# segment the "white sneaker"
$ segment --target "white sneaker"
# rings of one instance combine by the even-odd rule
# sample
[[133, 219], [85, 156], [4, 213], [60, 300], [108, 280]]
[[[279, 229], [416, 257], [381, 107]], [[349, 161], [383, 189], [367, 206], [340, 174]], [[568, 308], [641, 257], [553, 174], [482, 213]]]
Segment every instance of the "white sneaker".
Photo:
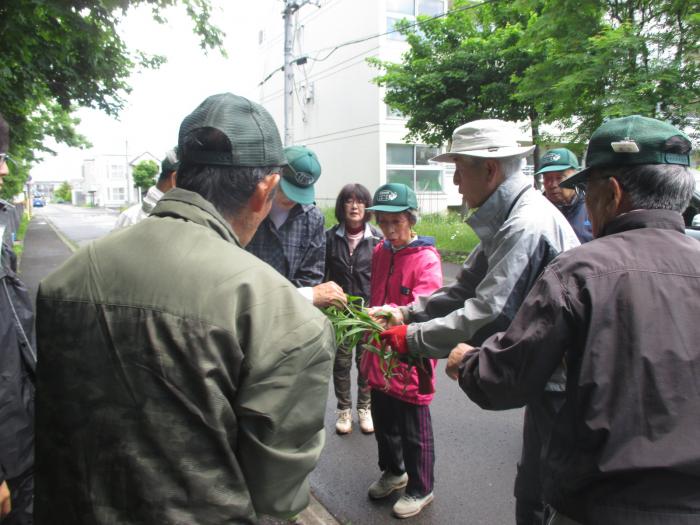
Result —
[[369, 497], [372, 499], [380, 499], [389, 495], [393, 492], [406, 486], [408, 481], [408, 474], [404, 473], [399, 476], [393, 475], [389, 470], [382, 472], [381, 478], [370, 485], [368, 492]]
[[350, 409], [343, 410], [337, 410], [337, 419], [335, 427], [338, 434], [342, 435], [351, 433], [352, 429], [352, 418]]
[[396, 517], [401, 518], [406, 518], [414, 516], [420, 513], [424, 507], [433, 501], [434, 497], [432, 492], [422, 497], [411, 496], [409, 495], [404, 495], [397, 501], [393, 507], [393, 512]]
[[357, 410], [358, 414], [359, 423], [361, 431], [366, 434], [370, 434], [374, 432], [373, 419], [372, 420], [371, 410], [368, 408], [361, 408]]

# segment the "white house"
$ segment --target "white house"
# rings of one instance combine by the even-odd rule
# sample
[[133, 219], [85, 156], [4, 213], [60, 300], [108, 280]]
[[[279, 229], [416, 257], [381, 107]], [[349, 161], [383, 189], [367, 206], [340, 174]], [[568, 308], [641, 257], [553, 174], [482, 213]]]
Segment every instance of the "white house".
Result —
[[83, 161], [82, 168], [82, 181], [74, 198], [77, 204], [89, 204], [113, 208], [120, 208], [139, 201], [140, 196], [138, 189], [134, 187], [132, 172], [134, 165], [143, 160], [152, 160], [159, 164], [160, 160], [149, 152], [144, 152], [129, 161], [125, 155], [114, 154], [100, 155]]
[[[461, 205], [461, 198], [452, 183], [451, 166], [429, 163], [428, 159], [438, 153], [440, 149], [405, 142], [407, 131], [400, 115], [392, 114], [383, 101], [383, 90], [371, 81], [381, 73], [366, 62], [369, 57], [398, 62], [407, 46], [399, 33], [382, 34], [393, 29], [396, 20], [403, 18], [414, 20], [417, 14], [437, 15], [444, 12], [448, 4], [447, 0], [321, 0], [318, 5], [306, 4], [297, 11], [294, 27], [294, 56], [299, 62], [294, 68], [295, 78], [293, 124], [293, 143], [307, 145], [317, 153], [322, 165], [322, 175], [317, 184], [317, 203], [322, 206], [332, 205], [341, 187], [348, 182], [361, 182], [372, 192], [385, 182], [401, 182], [415, 188], [422, 212], [442, 211], [449, 205]], [[269, 20], [260, 33], [260, 51], [265, 75], [272, 74], [260, 87], [260, 101], [273, 115], [283, 135], [284, 119], [283, 72], [274, 73], [284, 64], [283, 23], [281, 13], [279, 18]], [[354, 44], [342, 45], [357, 40]]]

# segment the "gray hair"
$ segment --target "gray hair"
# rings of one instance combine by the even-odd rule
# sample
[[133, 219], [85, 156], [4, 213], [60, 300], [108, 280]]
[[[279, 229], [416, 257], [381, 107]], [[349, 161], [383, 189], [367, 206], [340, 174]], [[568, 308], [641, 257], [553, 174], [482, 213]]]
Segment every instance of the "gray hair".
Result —
[[375, 212], [377, 222], [382, 214], [405, 214], [408, 219], [411, 226], [414, 226], [418, 222], [420, 218], [418, 210], [409, 208], [409, 209], [399, 212], [393, 212], [379, 211]]
[[693, 194], [695, 183], [693, 172], [690, 168], [680, 165], [658, 164], [646, 164], [633, 166], [602, 168], [595, 171], [605, 177], [614, 177], [622, 187], [633, 209], [666, 209], [682, 213], [687, 207]]

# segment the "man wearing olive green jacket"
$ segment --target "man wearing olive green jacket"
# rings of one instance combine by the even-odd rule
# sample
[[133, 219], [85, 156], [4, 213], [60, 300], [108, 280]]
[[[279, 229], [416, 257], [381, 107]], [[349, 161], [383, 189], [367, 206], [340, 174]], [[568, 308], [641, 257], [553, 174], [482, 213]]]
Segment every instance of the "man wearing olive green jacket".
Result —
[[287, 280], [243, 248], [269, 210], [285, 159], [276, 125], [263, 107], [229, 93], [210, 97], [182, 122], [179, 137], [180, 166], [177, 187], [164, 196], [147, 219], [83, 248], [40, 285], [38, 300], [36, 523], [41, 524], [199, 524], [255, 523], [260, 513], [286, 518], [301, 511], [309, 501], [308, 475], [315, 466], [323, 445], [323, 420], [335, 342], [329, 322]]

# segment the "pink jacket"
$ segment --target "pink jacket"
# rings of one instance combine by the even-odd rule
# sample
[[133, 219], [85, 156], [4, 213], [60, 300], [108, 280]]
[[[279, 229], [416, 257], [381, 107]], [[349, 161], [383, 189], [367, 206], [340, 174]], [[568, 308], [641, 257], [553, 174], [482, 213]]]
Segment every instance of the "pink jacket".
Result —
[[[434, 245], [434, 240], [430, 237], [420, 237], [403, 249], [394, 253], [389, 242], [385, 241], [375, 246], [372, 262], [370, 306], [380, 306], [386, 304], [397, 306], [403, 306], [413, 303], [419, 295], [428, 295], [442, 286], [442, 272], [440, 256]], [[414, 368], [410, 369], [402, 362], [394, 371], [395, 375], [388, 382], [384, 377], [379, 367], [379, 359], [377, 355], [366, 351], [363, 356], [362, 371], [366, 377], [370, 386], [409, 403], [420, 405], [429, 405], [434, 394], [421, 394], [418, 390], [418, 374]], [[434, 370], [437, 361], [431, 359], [430, 363]], [[435, 384], [435, 374], [432, 373], [433, 388]]]

